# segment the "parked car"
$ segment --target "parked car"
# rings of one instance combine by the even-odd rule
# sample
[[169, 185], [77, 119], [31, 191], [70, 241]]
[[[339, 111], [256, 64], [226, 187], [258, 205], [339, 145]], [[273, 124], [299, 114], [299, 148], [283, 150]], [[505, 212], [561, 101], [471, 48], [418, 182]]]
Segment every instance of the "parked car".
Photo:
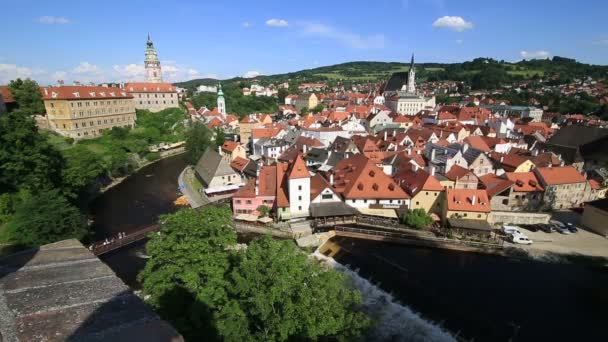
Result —
[[572, 233], [576, 233], [578, 232], [578, 228], [573, 224], [569, 222], [565, 224], [567, 225], [566, 226], [568, 230]]
[[510, 241], [515, 244], [521, 244], [530, 245], [534, 242], [533, 241], [523, 234], [513, 234], [511, 235], [510, 236]]
[[503, 225], [502, 230], [503, 234], [507, 235], [514, 234], [521, 234], [520, 227], [516, 226]]
[[528, 224], [526, 225], [522, 225], [522, 227], [532, 232], [537, 232], [540, 228], [538, 224]]
[[550, 233], [555, 232], [555, 228], [550, 224], [539, 224], [539, 229], [546, 233]]
[[552, 224], [557, 231], [562, 234], [571, 234], [571, 233], [568, 229], [565, 224], [559, 221], [555, 220], [550, 220], [549, 223]]

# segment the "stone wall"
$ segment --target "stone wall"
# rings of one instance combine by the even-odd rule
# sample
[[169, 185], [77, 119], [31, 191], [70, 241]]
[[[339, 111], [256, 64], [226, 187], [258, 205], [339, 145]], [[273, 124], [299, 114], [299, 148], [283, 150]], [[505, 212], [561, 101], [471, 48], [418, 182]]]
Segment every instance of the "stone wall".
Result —
[[491, 223], [520, 224], [547, 224], [551, 216], [551, 215], [547, 213], [537, 213], [515, 212], [511, 212], [493, 211], [489, 217], [488, 221]]

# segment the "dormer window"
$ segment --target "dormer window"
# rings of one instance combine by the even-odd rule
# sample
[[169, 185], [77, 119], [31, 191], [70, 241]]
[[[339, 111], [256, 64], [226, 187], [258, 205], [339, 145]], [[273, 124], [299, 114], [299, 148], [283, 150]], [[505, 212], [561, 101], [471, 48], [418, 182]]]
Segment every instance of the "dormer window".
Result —
[[395, 185], [391, 183], [391, 184], [388, 185], [388, 189], [391, 191], [394, 191], [395, 187]]
[[372, 186], [372, 187], [374, 191], [378, 191], [379, 187], [380, 186], [376, 183], [375, 182]]
[[91, 92], [89, 93], [91, 97], [95, 97], [95, 92]]
[[370, 170], [369, 172], [369, 176], [372, 177], [376, 176], [375, 175], [375, 171], [374, 170]]
[[80, 97], [80, 93], [79, 92], [75, 92], [73, 93], [74, 97], [79, 98]]
[[357, 185], [357, 189], [361, 191], [362, 191], [364, 187], [362, 183], [360, 183]]

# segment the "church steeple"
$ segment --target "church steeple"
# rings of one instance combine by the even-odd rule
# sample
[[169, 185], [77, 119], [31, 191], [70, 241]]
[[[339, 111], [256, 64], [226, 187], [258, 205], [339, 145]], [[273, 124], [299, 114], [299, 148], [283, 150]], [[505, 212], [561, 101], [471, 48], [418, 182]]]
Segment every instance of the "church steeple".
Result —
[[145, 66], [147, 78], [147, 82], [158, 83], [163, 83], [162, 72], [160, 62], [155, 48], [149, 34], [148, 35], [146, 45], [147, 45], [145, 53]]
[[415, 76], [414, 54], [412, 53], [410, 68], [408, 74], [407, 85], [406, 90], [407, 92], [412, 94], [416, 93]]
[[226, 109], [224, 95], [222, 89], [221, 84], [218, 84], [218, 91], [217, 104], [218, 112], [224, 115], [226, 115]]

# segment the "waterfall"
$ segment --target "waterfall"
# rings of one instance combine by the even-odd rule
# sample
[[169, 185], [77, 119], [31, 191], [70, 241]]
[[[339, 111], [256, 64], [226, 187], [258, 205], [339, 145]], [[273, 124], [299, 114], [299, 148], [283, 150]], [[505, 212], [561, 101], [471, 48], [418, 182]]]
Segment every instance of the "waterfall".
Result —
[[364, 339], [371, 341], [455, 341], [457, 340], [438, 325], [423, 319], [409, 308], [397, 303], [392, 295], [375, 286], [367, 280], [345, 266], [339, 263], [333, 259], [322, 254], [318, 250], [313, 253], [314, 257], [330, 267], [345, 274], [352, 280], [355, 287], [361, 292], [364, 306], [369, 315], [378, 322], [375, 325]]

